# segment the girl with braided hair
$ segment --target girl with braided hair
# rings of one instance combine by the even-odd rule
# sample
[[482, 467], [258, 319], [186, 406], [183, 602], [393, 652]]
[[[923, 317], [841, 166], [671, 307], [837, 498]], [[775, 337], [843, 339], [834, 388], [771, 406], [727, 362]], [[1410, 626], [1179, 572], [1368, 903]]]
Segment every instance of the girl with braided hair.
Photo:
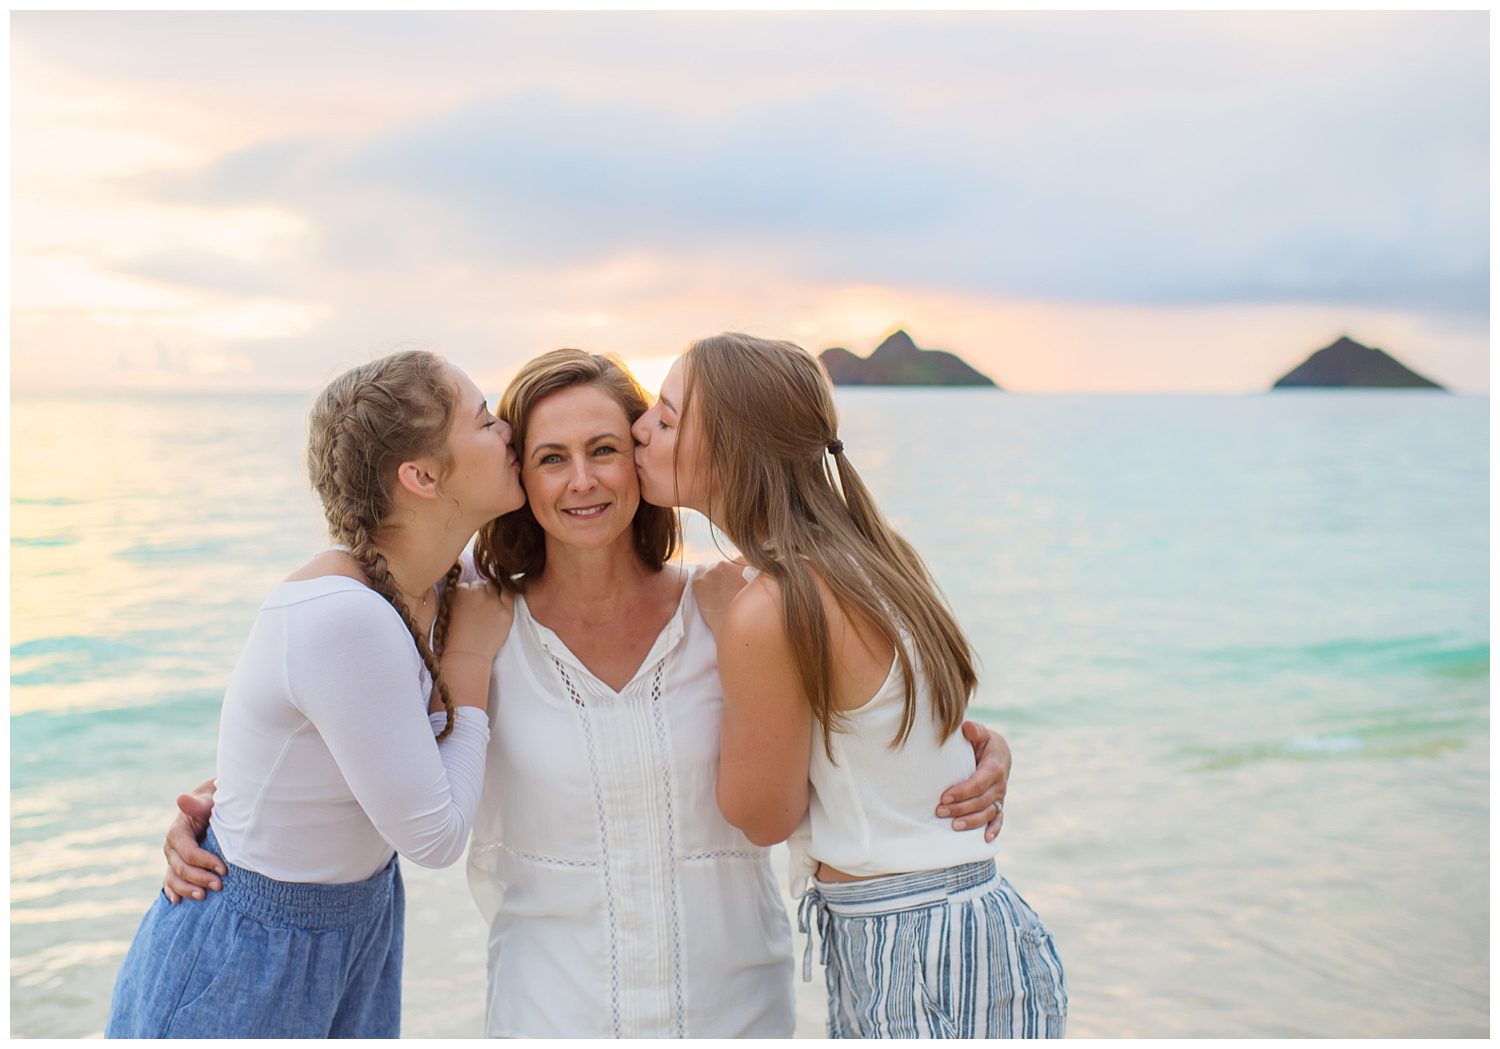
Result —
[[117, 978], [107, 1037], [394, 1037], [399, 1035], [404, 896], [396, 853], [425, 866], [447, 866], [462, 856], [482, 787], [491, 663], [509, 627], [510, 601], [487, 585], [454, 586], [439, 623], [439, 582], [457, 583], [459, 554], [480, 526], [525, 502], [508, 426], [491, 414], [480, 391], [465, 374], [431, 353], [407, 350], [350, 370], [327, 385], [311, 409], [308, 469], [335, 543], [281, 583], [264, 602], [225, 693], [219, 734], [217, 801], [205, 841], [223, 889], [194, 906], [176, 907], [163, 892], [144, 918]]
[[[818, 360], [794, 344], [727, 333], [696, 341], [668, 372], [658, 402], [634, 427], [642, 495], [649, 502], [698, 509], [734, 542], [750, 567], [721, 592], [713, 619], [724, 698], [716, 795], [724, 817], [760, 845], [791, 839], [793, 894], [802, 896], [801, 925], [809, 935], [804, 975], [810, 977], [812, 924], [817, 924], [828, 990], [829, 1037], [1062, 1037], [1068, 996], [1059, 955], [1040, 919], [995, 868], [996, 843], [976, 830], [954, 835], [946, 824], [953, 807], [929, 808], [928, 797], [972, 772], [975, 759], [959, 730], [977, 681], [973, 651], [919, 554], [885, 520], [843, 448], [830, 383]], [[991, 796], [981, 803], [999, 820], [1004, 802]]]

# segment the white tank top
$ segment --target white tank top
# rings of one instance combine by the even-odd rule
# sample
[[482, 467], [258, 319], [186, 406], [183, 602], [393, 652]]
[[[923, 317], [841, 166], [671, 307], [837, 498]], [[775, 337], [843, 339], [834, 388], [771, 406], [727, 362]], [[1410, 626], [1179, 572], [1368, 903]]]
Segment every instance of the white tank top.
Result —
[[809, 777], [811, 786], [808, 812], [788, 843], [791, 853], [790, 882], [793, 896], [803, 895], [819, 861], [855, 876], [873, 876], [943, 868], [993, 858], [1000, 841], [986, 842], [984, 825], [961, 832], [952, 829], [951, 821], [934, 814], [943, 790], [968, 778], [977, 767], [972, 747], [959, 731], [942, 741], [932, 717], [929, 685], [905, 631], [900, 639], [914, 665], [918, 709], [911, 733], [900, 750], [890, 749], [902, 720], [904, 677], [895, 654], [887, 677], [873, 697], [861, 706], [847, 711], [839, 729], [832, 733], [833, 762], [825, 749], [821, 726], [814, 720]]

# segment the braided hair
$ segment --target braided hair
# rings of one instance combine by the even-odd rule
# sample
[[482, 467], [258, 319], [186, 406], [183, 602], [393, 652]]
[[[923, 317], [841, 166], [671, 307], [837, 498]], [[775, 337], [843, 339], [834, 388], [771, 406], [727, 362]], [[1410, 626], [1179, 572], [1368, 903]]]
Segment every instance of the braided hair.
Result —
[[[394, 508], [392, 490], [398, 465], [409, 459], [431, 457], [446, 465], [448, 433], [457, 399], [441, 358], [427, 351], [411, 350], [395, 353], [346, 371], [329, 383], [316, 399], [310, 413], [307, 461], [311, 483], [319, 498], [333, 539], [346, 545], [363, 570], [371, 588], [391, 603], [407, 626], [447, 716], [438, 740], [453, 732], [455, 709], [435, 657], [446, 634], [448, 614], [439, 614], [432, 647], [414, 622], [385, 558], [376, 545], [376, 534]], [[451, 587], [461, 568], [456, 563], [444, 579]]]

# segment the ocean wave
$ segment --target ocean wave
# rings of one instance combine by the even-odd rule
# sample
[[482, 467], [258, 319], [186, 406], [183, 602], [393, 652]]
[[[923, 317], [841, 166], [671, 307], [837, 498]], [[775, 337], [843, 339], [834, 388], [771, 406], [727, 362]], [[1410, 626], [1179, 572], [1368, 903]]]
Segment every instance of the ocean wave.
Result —
[[122, 667], [139, 663], [152, 655], [153, 648], [149, 638], [109, 637], [79, 635], [58, 635], [30, 639], [11, 646], [12, 671], [11, 680], [13, 688], [77, 682], [107, 673], [118, 674]]
[[1382, 638], [1351, 638], [1325, 642], [1278, 645], [1245, 645], [1206, 649], [1195, 654], [1197, 658], [1212, 664], [1230, 664], [1239, 672], [1269, 674], [1310, 670], [1343, 674], [1384, 673], [1407, 671], [1461, 679], [1481, 679], [1489, 676], [1490, 652], [1488, 642], [1473, 642], [1451, 633]]
[[84, 501], [65, 497], [13, 497], [10, 502], [14, 506], [49, 506], [54, 507], [81, 505]]
[[51, 535], [33, 536], [13, 536], [10, 543], [14, 547], [39, 548], [50, 548], [71, 546], [78, 542], [77, 536], [70, 534], [64, 533]]
[[223, 556], [228, 548], [227, 544], [218, 540], [198, 540], [178, 543], [157, 543], [141, 542], [120, 551], [114, 556], [133, 561], [166, 561]]
[[1386, 760], [1400, 758], [1432, 758], [1468, 746], [1484, 743], [1487, 737], [1488, 719], [1471, 715], [1459, 718], [1427, 721], [1412, 719], [1398, 728], [1383, 726], [1317, 733], [1300, 733], [1286, 738], [1265, 740], [1223, 747], [1183, 747], [1178, 752], [1178, 756], [1193, 760], [1192, 771], [1224, 771], [1264, 762], [1318, 762], [1352, 760]]

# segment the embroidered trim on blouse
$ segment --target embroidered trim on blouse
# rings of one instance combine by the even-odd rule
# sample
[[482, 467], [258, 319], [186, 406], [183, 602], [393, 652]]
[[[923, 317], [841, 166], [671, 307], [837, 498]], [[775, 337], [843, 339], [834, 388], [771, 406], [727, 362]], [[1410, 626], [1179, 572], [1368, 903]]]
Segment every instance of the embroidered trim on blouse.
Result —
[[674, 811], [671, 766], [661, 702], [662, 694], [661, 687], [665, 661], [665, 656], [658, 662], [651, 691], [652, 710], [660, 763], [664, 773], [665, 814], [668, 869], [668, 880], [671, 892], [672, 941], [675, 1003], [676, 1011], [675, 1021], [677, 1037], [687, 1038], [685, 1015], [679, 888], [680, 873], [675, 841], [676, 824]]
[[683, 862], [693, 862], [720, 859], [738, 859], [757, 860], [762, 856], [760, 852], [744, 849], [719, 849], [691, 854], [683, 857]]
[[618, 933], [614, 892], [610, 874], [607, 822], [602, 787], [600, 783], [596, 747], [587, 705], [582, 701], [562, 661], [553, 654], [552, 659], [568, 692], [573, 699], [581, 724], [587, 749], [595, 799], [603, 861], [602, 865], [610, 938], [610, 966], [611, 1014], [614, 1038], [622, 1038]]
[[519, 859], [545, 865], [589, 869], [601, 867], [600, 861], [578, 860], [550, 856], [514, 849], [501, 843], [499, 848], [506, 853]]

